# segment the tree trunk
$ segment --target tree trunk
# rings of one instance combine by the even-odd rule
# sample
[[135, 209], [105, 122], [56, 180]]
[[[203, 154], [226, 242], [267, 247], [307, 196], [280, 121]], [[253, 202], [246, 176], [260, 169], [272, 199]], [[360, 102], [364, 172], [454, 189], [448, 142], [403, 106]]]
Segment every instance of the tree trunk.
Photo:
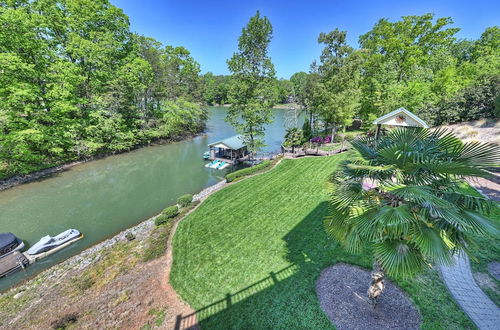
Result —
[[[342, 142], [341, 147], [339, 152], [343, 150], [345, 143], [345, 136], [346, 128], [347, 127], [343, 126], [343, 131]], [[333, 139], [332, 137], [332, 141], [333, 143]]]
[[371, 274], [371, 281], [370, 286], [367, 291], [367, 295], [370, 301], [374, 309], [378, 303], [378, 299], [382, 293], [385, 287], [385, 282], [384, 284], [385, 277], [385, 273], [379, 265], [376, 260], [373, 265], [373, 270]]

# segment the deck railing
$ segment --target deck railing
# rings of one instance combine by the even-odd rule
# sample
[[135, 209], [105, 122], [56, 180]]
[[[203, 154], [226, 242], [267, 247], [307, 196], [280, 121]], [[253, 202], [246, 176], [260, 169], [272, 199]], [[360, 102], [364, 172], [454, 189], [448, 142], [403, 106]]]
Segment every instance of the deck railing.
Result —
[[198, 328], [198, 321], [205, 319], [222, 311], [229, 308], [233, 305], [259, 292], [267, 289], [273, 286], [294, 274], [298, 268], [294, 263], [276, 272], [270, 272], [268, 277], [262, 279], [232, 294], [228, 293], [225, 297], [190, 314], [186, 315], [177, 315], [175, 327], [175, 330], [196, 329]]

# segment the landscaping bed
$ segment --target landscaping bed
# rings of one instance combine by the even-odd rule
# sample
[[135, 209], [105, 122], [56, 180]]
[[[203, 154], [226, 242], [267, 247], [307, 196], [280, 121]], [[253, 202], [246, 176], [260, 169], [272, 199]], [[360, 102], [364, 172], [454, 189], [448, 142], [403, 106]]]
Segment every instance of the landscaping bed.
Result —
[[390, 281], [385, 280], [385, 288], [375, 307], [371, 304], [366, 294], [366, 287], [371, 279], [370, 272], [355, 266], [339, 263], [322, 271], [316, 287], [321, 306], [332, 322], [339, 329], [419, 329], [421, 318], [418, 310], [401, 290]]

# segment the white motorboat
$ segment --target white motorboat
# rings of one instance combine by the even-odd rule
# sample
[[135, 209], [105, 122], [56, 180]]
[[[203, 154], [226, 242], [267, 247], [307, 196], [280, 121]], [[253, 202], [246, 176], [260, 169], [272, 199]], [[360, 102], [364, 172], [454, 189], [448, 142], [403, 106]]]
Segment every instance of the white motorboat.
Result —
[[43, 237], [36, 243], [27, 250], [27, 254], [31, 255], [35, 255], [52, 250], [62, 245], [77, 239], [81, 238], [81, 234], [78, 230], [74, 229], [70, 229], [63, 232], [58, 235], [53, 237], [49, 235]]

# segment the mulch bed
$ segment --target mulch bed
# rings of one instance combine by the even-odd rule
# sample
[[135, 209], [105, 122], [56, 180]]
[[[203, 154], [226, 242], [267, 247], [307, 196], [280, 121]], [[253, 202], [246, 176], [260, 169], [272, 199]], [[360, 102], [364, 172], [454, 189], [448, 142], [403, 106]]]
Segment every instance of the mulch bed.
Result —
[[417, 308], [413, 305], [402, 291], [388, 280], [385, 281], [385, 289], [381, 296], [375, 310], [367, 299], [366, 294], [370, 281], [370, 272], [356, 266], [339, 263], [323, 270], [316, 284], [316, 290], [321, 307], [333, 324], [339, 329], [419, 329], [421, 318]]

